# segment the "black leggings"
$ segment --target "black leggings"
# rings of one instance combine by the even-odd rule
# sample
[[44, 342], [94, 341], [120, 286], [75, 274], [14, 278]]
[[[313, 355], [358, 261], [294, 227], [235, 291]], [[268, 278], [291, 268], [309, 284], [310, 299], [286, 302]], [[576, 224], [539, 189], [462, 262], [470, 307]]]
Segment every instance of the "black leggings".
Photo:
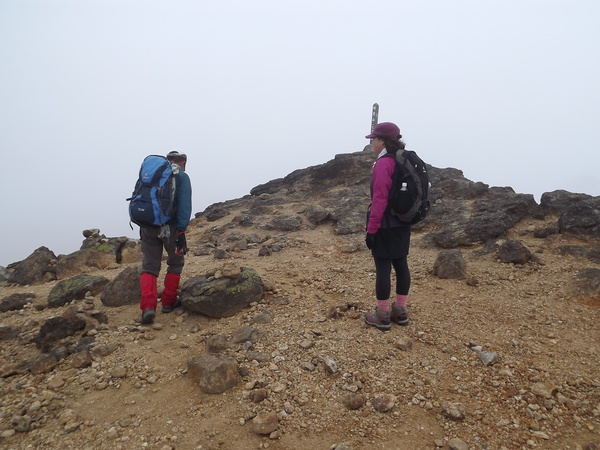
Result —
[[391, 268], [394, 267], [396, 278], [396, 294], [403, 295], [408, 295], [410, 287], [411, 281], [410, 273], [406, 257], [391, 260], [374, 257], [376, 272], [376, 296], [377, 300], [387, 300], [390, 298], [391, 288]]

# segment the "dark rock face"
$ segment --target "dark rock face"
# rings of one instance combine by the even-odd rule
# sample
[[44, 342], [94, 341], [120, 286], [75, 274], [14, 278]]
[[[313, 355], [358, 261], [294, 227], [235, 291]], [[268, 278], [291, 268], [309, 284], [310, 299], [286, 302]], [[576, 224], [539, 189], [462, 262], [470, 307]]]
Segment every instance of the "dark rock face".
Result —
[[56, 259], [55, 254], [46, 247], [42, 246], [36, 250], [27, 258], [14, 266], [14, 270], [10, 273], [8, 281], [12, 283], [22, 284], [20, 285], [37, 284], [44, 281], [44, 276], [51, 268], [52, 261]]
[[600, 234], [600, 197], [592, 197], [572, 204], [566, 208], [559, 218], [558, 222], [560, 233], [581, 237], [599, 238]]
[[101, 293], [109, 282], [109, 280], [103, 277], [84, 274], [80, 274], [66, 280], [60, 282], [53, 288], [48, 296], [48, 307], [60, 307], [74, 300], [81, 300], [85, 298], [85, 294], [89, 291], [94, 295]]
[[540, 205], [545, 212], [550, 213], [559, 214], [563, 212], [571, 206], [580, 202], [592, 199], [592, 196], [585, 194], [573, 193], [563, 190], [558, 190], [549, 192], [542, 194], [540, 201]]
[[260, 300], [263, 294], [263, 287], [262, 280], [254, 269], [244, 268], [238, 278], [221, 278], [208, 281], [204, 276], [188, 279], [181, 288], [180, 296], [183, 307], [193, 312], [203, 314], [213, 318], [229, 317], [234, 315], [251, 304]]
[[452, 200], [447, 202], [440, 202], [440, 207], [434, 206], [430, 215], [427, 220], [432, 226], [441, 227], [444, 231], [432, 233], [433, 242], [444, 249], [483, 243], [501, 236], [518, 222], [526, 218], [543, 218], [543, 211], [535, 201], [532, 195], [517, 194], [510, 188], [490, 188], [484, 194], [480, 187], [474, 187], [473, 196], [476, 192], [481, 197], [471, 201]]

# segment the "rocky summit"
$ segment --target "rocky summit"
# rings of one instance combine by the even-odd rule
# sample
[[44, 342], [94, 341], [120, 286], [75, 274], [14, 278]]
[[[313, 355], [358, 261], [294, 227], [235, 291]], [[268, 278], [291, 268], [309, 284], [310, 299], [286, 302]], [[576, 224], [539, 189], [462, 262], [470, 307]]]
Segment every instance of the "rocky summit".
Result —
[[256, 187], [244, 197], [211, 205], [193, 218], [188, 234], [189, 248], [180, 296], [183, 306], [166, 315], [158, 311], [153, 325], [141, 325], [139, 305], [140, 242], [126, 237], [105, 237], [100, 230], [85, 230], [81, 249], [69, 255], [56, 255], [46, 246], [0, 271], [0, 447], [8, 449], [261, 449], [596, 449], [600, 443], [600, 328], [600, 198], [560, 190], [543, 194], [539, 205], [532, 196], [466, 179], [459, 169], [430, 167], [432, 209], [426, 220], [413, 227], [409, 262], [413, 279], [408, 304], [410, 324], [384, 333], [363, 323], [364, 312], [374, 309], [374, 265], [363, 239], [373, 156], [369, 150], [340, 155], [321, 165], [303, 169]]

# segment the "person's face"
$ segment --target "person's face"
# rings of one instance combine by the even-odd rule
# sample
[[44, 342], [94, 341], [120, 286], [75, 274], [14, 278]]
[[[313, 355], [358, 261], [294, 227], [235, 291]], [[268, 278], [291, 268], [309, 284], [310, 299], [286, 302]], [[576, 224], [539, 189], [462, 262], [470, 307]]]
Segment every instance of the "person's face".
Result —
[[373, 140], [372, 144], [373, 150], [375, 154], [379, 154], [384, 148], [384, 141], [381, 139], [377, 137], [376, 136]]
[[180, 169], [185, 171], [186, 160], [170, 160], [170, 162], [175, 164], [179, 166]]

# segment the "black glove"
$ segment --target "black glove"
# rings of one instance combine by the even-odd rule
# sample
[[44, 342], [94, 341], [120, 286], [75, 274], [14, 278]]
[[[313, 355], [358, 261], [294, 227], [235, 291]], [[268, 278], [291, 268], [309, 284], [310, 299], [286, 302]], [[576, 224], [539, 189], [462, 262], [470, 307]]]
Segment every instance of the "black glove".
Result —
[[188, 251], [188, 249], [186, 239], [185, 232], [178, 232], [175, 244], [176, 246], [175, 251], [176, 255], [181, 256], [185, 255]]
[[372, 233], [367, 233], [366, 236], [365, 242], [368, 249], [372, 249], [374, 247], [375, 241], [375, 237], [376, 235]]

